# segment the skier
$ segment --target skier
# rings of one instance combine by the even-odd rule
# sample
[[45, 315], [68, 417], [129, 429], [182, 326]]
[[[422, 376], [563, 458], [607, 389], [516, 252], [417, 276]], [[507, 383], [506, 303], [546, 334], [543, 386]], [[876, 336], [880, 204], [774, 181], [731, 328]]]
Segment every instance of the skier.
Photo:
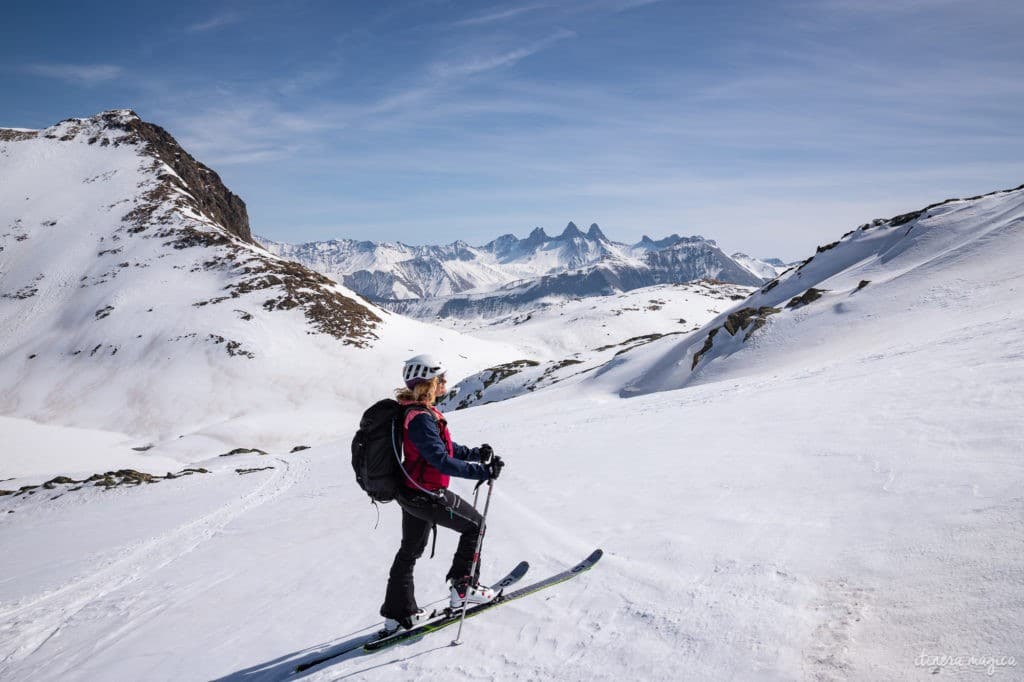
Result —
[[504, 464], [487, 443], [473, 449], [452, 442], [445, 419], [433, 403], [446, 392], [445, 370], [441, 362], [428, 355], [418, 355], [405, 362], [403, 371], [404, 387], [396, 390], [396, 398], [401, 405], [407, 406], [403, 445], [405, 474], [396, 499], [402, 510], [402, 541], [390, 570], [385, 599], [379, 613], [385, 618], [385, 632], [392, 633], [400, 628], [411, 629], [429, 619], [430, 614], [419, 608], [415, 600], [413, 575], [414, 565], [425, 549], [431, 529], [439, 525], [460, 532], [460, 540], [447, 575], [452, 609], [462, 608], [464, 604], [480, 604], [493, 600], [497, 593], [478, 582], [479, 560], [475, 576], [470, 574], [482, 519], [480, 514], [469, 502], [447, 489], [451, 476], [479, 480], [497, 479]]

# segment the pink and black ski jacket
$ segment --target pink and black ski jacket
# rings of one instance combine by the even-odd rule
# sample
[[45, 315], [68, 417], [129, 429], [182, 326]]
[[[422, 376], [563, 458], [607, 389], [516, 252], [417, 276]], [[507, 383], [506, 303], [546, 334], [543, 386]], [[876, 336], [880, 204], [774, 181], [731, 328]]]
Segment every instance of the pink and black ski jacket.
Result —
[[[404, 467], [409, 476], [423, 489], [433, 491], [448, 487], [451, 476], [480, 480], [488, 479], [488, 468], [479, 462], [480, 458], [479, 448], [470, 448], [453, 442], [442, 413], [430, 405], [408, 401], [400, 401], [402, 405], [417, 405], [422, 409], [410, 409], [406, 414], [404, 427]], [[405, 478], [406, 487], [416, 489], [415, 484]]]

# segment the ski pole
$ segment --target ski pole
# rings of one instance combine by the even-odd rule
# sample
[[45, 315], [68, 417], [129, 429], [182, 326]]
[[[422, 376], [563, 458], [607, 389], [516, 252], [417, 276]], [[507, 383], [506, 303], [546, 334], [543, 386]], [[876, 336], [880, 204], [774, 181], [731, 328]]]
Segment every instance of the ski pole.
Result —
[[[469, 576], [471, 581], [474, 579], [479, 560], [479, 556], [486, 527], [486, 519], [493, 490], [493, 479], [487, 480], [488, 492], [486, 498], [478, 536], [477, 543], [472, 562]], [[461, 644], [461, 634], [466, 615], [467, 608], [468, 608], [468, 599], [464, 601], [457, 634], [455, 639], [451, 643], [452, 646], [457, 646]]]

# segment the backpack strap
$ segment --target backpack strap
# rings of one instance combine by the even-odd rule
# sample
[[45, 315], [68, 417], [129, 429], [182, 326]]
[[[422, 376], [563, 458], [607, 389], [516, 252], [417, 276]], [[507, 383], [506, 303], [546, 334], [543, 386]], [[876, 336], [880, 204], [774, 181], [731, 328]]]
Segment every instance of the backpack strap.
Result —
[[407, 429], [410, 422], [418, 413], [426, 413], [432, 415], [436, 420], [437, 418], [433, 410], [419, 403], [415, 403], [413, 404], [403, 406], [404, 410], [403, 423], [403, 430]]
[[[403, 405], [403, 420], [402, 422], [403, 442], [400, 446], [404, 451], [404, 433], [412, 419], [420, 412], [424, 412], [433, 414], [433, 410], [417, 403], [407, 405]], [[402, 458], [396, 449], [396, 455], [399, 459], [400, 466], [406, 478], [411, 482], [422, 492], [436, 498], [440, 493], [434, 493], [421, 487], [416, 479], [405, 468], [401, 461]], [[418, 470], [419, 480], [422, 480], [423, 469], [426, 465], [425, 459], [420, 457], [418, 463]], [[434, 529], [434, 541], [436, 545], [436, 526]]]
[[[430, 408], [417, 403], [411, 405], [405, 406], [405, 413], [403, 427], [403, 434], [407, 429], [412, 420], [421, 413], [427, 414], [433, 417], [437, 420], [437, 414]], [[422, 481], [423, 471], [427, 464], [424, 458], [421, 455], [417, 463], [416, 480]], [[439, 429], [442, 423], [439, 420]], [[435, 530], [435, 543], [436, 541], [436, 528]]]

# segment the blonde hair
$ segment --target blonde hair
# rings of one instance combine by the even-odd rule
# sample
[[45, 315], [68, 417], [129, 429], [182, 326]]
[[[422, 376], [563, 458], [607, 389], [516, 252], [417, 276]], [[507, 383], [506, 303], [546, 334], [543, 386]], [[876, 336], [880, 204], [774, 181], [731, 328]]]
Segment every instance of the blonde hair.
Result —
[[427, 381], [422, 381], [414, 385], [412, 389], [405, 387], [398, 388], [395, 392], [396, 399], [402, 401], [410, 401], [428, 404], [429, 405], [434, 403], [434, 398], [439, 381], [439, 377], [434, 377]]

